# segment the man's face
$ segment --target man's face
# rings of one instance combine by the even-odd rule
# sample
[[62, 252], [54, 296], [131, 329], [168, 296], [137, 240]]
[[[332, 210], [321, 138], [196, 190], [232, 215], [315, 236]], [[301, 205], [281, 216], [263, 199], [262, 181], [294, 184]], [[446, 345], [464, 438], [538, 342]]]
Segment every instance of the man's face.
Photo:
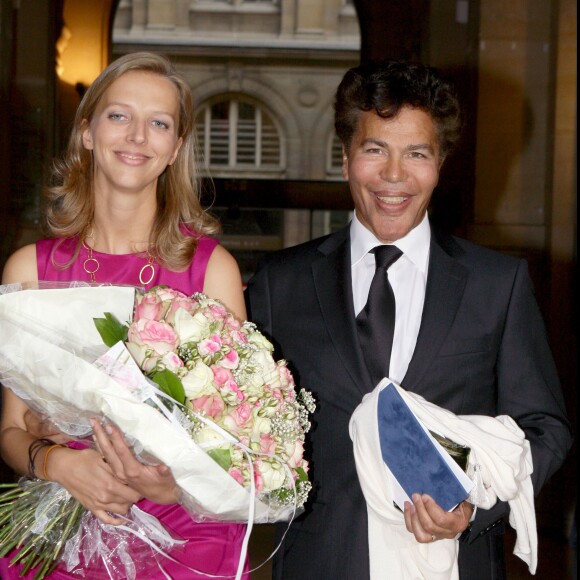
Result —
[[430, 116], [422, 110], [404, 107], [394, 119], [383, 119], [373, 111], [361, 112], [356, 130], [353, 136], [349, 151], [343, 153], [343, 176], [348, 180], [358, 219], [382, 242], [394, 242], [403, 237], [422, 221], [430, 201], [433, 190], [437, 184], [441, 163], [435, 125]]

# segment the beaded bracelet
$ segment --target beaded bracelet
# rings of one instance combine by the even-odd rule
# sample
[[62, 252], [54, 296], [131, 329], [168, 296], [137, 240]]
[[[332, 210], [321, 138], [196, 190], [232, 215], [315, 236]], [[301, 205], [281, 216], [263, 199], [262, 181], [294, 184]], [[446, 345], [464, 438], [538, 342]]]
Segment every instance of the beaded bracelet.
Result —
[[48, 480], [47, 467], [47, 460], [49, 455], [55, 448], [64, 447], [62, 444], [53, 444], [48, 447], [44, 456], [43, 463], [43, 476], [45, 480]]
[[38, 454], [43, 448], [50, 446], [55, 444], [55, 442], [49, 439], [45, 438], [37, 438], [32, 441], [29, 446], [28, 451], [28, 470], [31, 477], [36, 478], [37, 476], [35, 470], [35, 461]]

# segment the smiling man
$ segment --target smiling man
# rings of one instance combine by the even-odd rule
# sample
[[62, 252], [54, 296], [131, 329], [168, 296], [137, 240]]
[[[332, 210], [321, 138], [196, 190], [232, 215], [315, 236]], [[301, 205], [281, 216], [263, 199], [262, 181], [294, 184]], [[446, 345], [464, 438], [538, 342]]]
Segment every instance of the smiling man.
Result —
[[[279, 539], [285, 538], [274, 563], [274, 578], [292, 580], [399, 578], [387, 562], [385, 570], [370, 566], [367, 509], [357, 476], [349, 427], [350, 418], [364, 396], [385, 376], [430, 402], [459, 415], [511, 416], [524, 433], [531, 447], [533, 466], [532, 483], [536, 494], [563, 462], [572, 440], [557, 375], [525, 261], [502, 255], [431, 228], [427, 211], [443, 162], [460, 136], [460, 109], [453, 89], [430, 67], [396, 61], [379, 61], [348, 70], [337, 90], [334, 125], [343, 145], [343, 173], [349, 184], [356, 211], [351, 223], [339, 232], [271, 255], [247, 285], [248, 316], [275, 342], [281, 356], [290, 361], [298, 383], [314, 392], [318, 402], [310, 440], [311, 478], [316, 492], [305, 514], [295, 520], [287, 533], [281, 525]], [[505, 579], [503, 534], [508, 505], [500, 500], [491, 509], [475, 509], [467, 500], [448, 513], [427, 496], [415, 494], [400, 515], [400, 525], [417, 544], [439, 541], [459, 541], [459, 577], [463, 580]], [[390, 254], [389, 262], [381, 263], [383, 253]]]

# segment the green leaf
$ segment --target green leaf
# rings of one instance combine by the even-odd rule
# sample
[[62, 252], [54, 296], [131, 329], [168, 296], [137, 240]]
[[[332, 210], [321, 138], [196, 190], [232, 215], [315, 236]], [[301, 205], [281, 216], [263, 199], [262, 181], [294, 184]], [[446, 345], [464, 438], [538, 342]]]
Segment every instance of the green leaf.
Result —
[[120, 341], [125, 342], [127, 339], [128, 331], [128, 327], [120, 322], [115, 316], [108, 312], [104, 312], [105, 318], [93, 318], [97, 330], [106, 346], [111, 347]]
[[150, 377], [159, 387], [161, 390], [180, 404], [185, 404], [186, 400], [183, 384], [177, 375], [168, 369], [164, 369], [164, 370], [153, 373]]
[[218, 449], [212, 449], [207, 451], [207, 454], [219, 464], [223, 469], [227, 471], [231, 464], [231, 458], [229, 449], [216, 448]]
[[298, 481], [308, 481], [308, 477], [306, 472], [303, 468], [299, 467], [296, 467], [295, 470], [298, 476]]

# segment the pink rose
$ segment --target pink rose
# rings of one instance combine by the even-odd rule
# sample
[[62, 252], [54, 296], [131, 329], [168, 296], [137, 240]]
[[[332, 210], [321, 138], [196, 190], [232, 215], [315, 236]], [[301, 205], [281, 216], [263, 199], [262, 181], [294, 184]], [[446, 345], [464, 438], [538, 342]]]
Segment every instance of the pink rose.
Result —
[[191, 314], [192, 313], [197, 310], [199, 304], [192, 299], [186, 296], [182, 297], [178, 297], [173, 301], [171, 302], [169, 310], [166, 315], [166, 321], [173, 324], [175, 320], [175, 315], [178, 310], [182, 309]]
[[251, 406], [247, 403], [242, 403], [234, 410], [233, 417], [236, 423], [240, 427], [247, 423], [250, 418], [252, 414]]
[[183, 308], [188, 311], [191, 311], [197, 309], [198, 304], [191, 298], [187, 296], [183, 295], [177, 295], [171, 302], [171, 309], [174, 311], [179, 308]]
[[217, 362], [218, 365], [228, 369], [234, 369], [238, 367], [239, 361], [239, 355], [234, 349], [230, 349], [226, 354], [225, 352], [223, 359]]
[[260, 451], [264, 453], [270, 454], [274, 454], [275, 450], [276, 444], [274, 440], [270, 434], [261, 434], [260, 439]]
[[280, 403], [284, 402], [284, 396], [281, 389], [274, 387], [266, 387], [265, 390], [267, 388], [271, 397]]
[[248, 344], [248, 340], [246, 335], [242, 332], [239, 330], [233, 330], [231, 333], [231, 337], [234, 342], [238, 342], [244, 344]]
[[217, 386], [219, 387], [223, 385], [229, 381], [235, 382], [231, 371], [225, 368], [216, 365], [211, 366], [214, 375], [214, 379]]
[[135, 313], [134, 320], [137, 321], [143, 319], [160, 321], [163, 317], [166, 309], [163, 305], [159, 297], [151, 293], [145, 293], [138, 301], [138, 303], [135, 309]]
[[240, 469], [238, 468], [230, 468], [228, 472], [240, 485], [244, 485], [244, 478]]
[[168, 323], [142, 319], [130, 325], [128, 335], [129, 342], [133, 342], [145, 345], [150, 348], [156, 353], [162, 355], [168, 352], [175, 351], [179, 342], [178, 337], [173, 328]]
[[294, 380], [292, 375], [290, 371], [286, 365], [278, 363], [278, 370], [282, 386], [286, 389], [292, 390], [292, 395], [291, 399], [294, 400]]
[[225, 407], [224, 402], [220, 395], [204, 395], [192, 400], [192, 404], [195, 411], [204, 411], [206, 415], [215, 420], [221, 417]]
[[243, 427], [252, 416], [250, 404], [242, 403], [224, 417], [223, 422], [225, 427], [232, 433], [237, 434], [241, 432]]
[[240, 390], [237, 384], [234, 379], [227, 380], [227, 381], [219, 387], [219, 391], [226, 402], [231, 405], [236, 405], [244, 400], [244, 395]]
[[149, 292], [154, 292], [158, 296], [161, 301], [167, 301], [171, 302], [177, 299], [183, 299], [181, 298], [189, 299], [186, 295], [179, 291], [171, 288], [158, 286]]
[[261, 466], [261, 462], [259, 461], [255, 461], [253, 465], [254, 469], [254, 480], [256, 491], [260, 492], [263, 490], [264, 486], [263, 479], [262, 475], [260, 471]]
[[287, 464], [288, 462], [289, 467], [294, 468], [298, 467], [301, 465], [303, 457], [304, 449], [302, 442], [298, 441], [293, 442], [286, 442], [284, 445], [285, 451], [288, 458]]
[[209, 311], [211, 312], [215, 319], [223, 319], [227, 317], [228, 313], [228, 312], [225, 307], [224, 308], [221, 304], [215, 303], [210, 303], [208, 306]]
[[227, 327], [228, 331], [230, 334], [241, 329], [241, 323], [230, 313], [228, 313], [227, 323]]
[[220, 351], [221, 347], [221, 341], [219, 335], [213, 334], [207, 339], [202, 340], [198, 345], [198, 351], [201, 356], [205, 356], [214, 354]]

